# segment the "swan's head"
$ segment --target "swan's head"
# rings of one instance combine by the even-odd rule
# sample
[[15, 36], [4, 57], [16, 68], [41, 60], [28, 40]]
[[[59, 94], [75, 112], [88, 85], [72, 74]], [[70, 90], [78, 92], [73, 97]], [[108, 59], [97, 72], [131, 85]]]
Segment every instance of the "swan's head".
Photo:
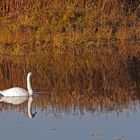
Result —
[[32, 76], [32, 72], [29, 72], [27, 76], [30, 77]]

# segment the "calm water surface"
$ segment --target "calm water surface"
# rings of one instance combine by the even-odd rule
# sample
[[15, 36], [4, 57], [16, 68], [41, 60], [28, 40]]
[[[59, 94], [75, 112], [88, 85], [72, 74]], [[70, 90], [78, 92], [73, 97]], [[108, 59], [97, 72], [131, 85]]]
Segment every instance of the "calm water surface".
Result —
[[114, 102], [115, 99], [112, 100], [107, 97], [97, 97], [90, 100], [80, 96], [74, 97], [64, 97], [59, 96], [55, 97], [49, 95], [45, 96], [40, 94], [32, 98], [10, 98], [6, 98], [1, 99], [0, 108], [0, 136], [3, 140], [7, 140], [11, 139], [13, 140], [38, 139], [42, 140], [46, 139], [55, 140], [91, 140], [95, 139], [100, 140], [131, 140], [135, 138], [135, 140], [139, 140], [139, 136], [140, 124], [139, 126], [140, 118], [140, 108], [139, 99], [126, 97], [125, 99], [117, 100]]
[[[114, 72], [105, 70], [101, 70], [89, 69], [89, 71], [85, 68], [75, 71], [66, 70], [60, 66], [59, 69], [50, 63], [50, 65], [46, 64], [47, 59], [36, 60], [33, 65], [29, 65], [28, 61], [16, 61], [12, 59], [5, 59], [0, 62], [0, 90], [3, 90], [12, 87], [18, 86], [26, 89], [26, 76], [29, 71], [33, 71], [33, 80], [32, 82], [34, 91], [40, 91], [38, 92], [46, 91], [45, 95], [40, 93], [36, 94], [33, 98], [24, 97], [8, 98], [0, 97], [0, 139], [5, 140], [23, 140], [27, 139], [42, 140], [46, 139], [51, 140], [133, 140], [131, 139], [139, 140], [140, 120], [140, 100], [139, 96], [140, 86], [140, 75], [139, 71], [140, 61], [135, 57], [126, 65], [120, 65], [120, 68], [117, 66]], [[121, 67], [127, 65], [130, 67]]]

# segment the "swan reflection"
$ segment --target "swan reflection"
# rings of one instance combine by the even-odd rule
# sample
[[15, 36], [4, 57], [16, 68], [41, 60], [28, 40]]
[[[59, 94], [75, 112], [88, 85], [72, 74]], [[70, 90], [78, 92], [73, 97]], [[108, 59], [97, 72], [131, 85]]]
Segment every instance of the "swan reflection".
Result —
[[2, 96], [4, 97], [0, 97], [0, 102], [3, 102], [7, 104], [17, 105], [17, 106], [22, 104], [26, 102], [27, 100], [28, 102], [27, 108], [28, 112], [27, 110], [28, 114], [29, 119], [30, 118], [34, 118], [37, 112], [33, 113], [32, 112], [33, 97], [31, 96], [27, 97], [29, 96], [17, 97], [19, 96], [15, 97], [8, 97], [4, 96], [6, 97]]

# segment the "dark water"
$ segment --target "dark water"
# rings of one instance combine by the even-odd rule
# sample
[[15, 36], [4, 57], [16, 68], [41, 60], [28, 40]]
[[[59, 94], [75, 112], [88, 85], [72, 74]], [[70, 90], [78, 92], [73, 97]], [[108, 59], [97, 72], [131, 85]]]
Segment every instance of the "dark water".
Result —
[[[140, 100], [133, 97], [125, 97], [122, 99], [115, 98], [111, 99], [108, 97], [94, 97], [90, 100], [84, 97], [80, 96], [72, 97], [71, 95], [69, 98], [64, 96], [56, 96], [44, 95], [40, 94], [32, 98], [27, 99], [15, 98], [3, 99], [3, 102], [0, 103], [0, 137], [4, 140], [14, 139], [15, 140], [35, 139], [66, 140], [91, 140], [95, 139], [104, 140], [131, 140], [133, 139], [138, 140], [139, 136], [140, 124], [139, 126], [140, 118]], [[4, 103], [9, 102], [11, 103]]]

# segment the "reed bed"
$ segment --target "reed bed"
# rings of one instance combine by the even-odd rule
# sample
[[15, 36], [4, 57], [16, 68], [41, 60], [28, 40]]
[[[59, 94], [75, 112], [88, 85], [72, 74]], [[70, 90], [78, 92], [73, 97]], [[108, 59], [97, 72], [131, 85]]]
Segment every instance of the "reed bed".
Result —
[[51, 45], [57, 48], [63, 49], [63, 46], [84, 46], [88, 45], [92, 46], [101, 44], [112, 43], [118, 43], [139, 42], [140, 32], [140, 28], [139, 13], [140, 15], [139, 1], [119, 0], [92, 0], [94, 1], [89, 0], [85, 1], [85, 0], [67, 0], [46, 0], [48, 1], [40, 0], [33, 0], [35, 1], [27, 0], [12, 0], [8, 1], [4, 0], [1, 3], [1, 7], [0, 14], [1, 12], [0, 23], [1, 30], [0, 33], [0, 43], [4, 47], [20, 47], [20, 49], [27, 48], [42, 48], [47, 47]]
[[[0, 86], [1, 90], [9, 87], [18, 86], [26, 88], [26, 77], [28, 72], [31, 71], [33, 72], [33, 85], [34, 91], [39, 92], [48, 92], [53, 94], [53, 92], [59, 95], [63, 94], [70, 95], [68, 94], [75, 95], [79, 94], [94, 95], [103, 95], [110, 96], [118, 94], [121, 95], [128, 93], [128, 94], [133, 95], [139, 94], [139, 89], [140, 77], [139, 73], [140, 69], [140, 60], [138, 59], [139, 53], [135, 56], [129, 56], [128, 51], [124, 56], [124, 51], [122, 55], [117, 53], [117, 54], [112, 55], [112, 52], [106, 54], [102, 54], [102, 57], [97, 55], [97, 59], [92, 53], [90, 55], [89, 51], [87, 54], [83, 53], [72, 57], [68, 55], [61, 55], [57, 57], [53, 54], [49, 53], [48, 55], [44, 55], [44, 51], [33, 55], [17, 56], [11, 56], [11, 58], [6, 56], [1, 58], [0, 65]], [[134, 48], [134, 54], [136, 51]]]
[[[121, 0], [92, 0], [72, 0], [61, 0], [63, 1], [55, 0], [33, 0], [35, 1], [27, 0], [20, 1], [16, 0], [8, 1], [5, 0], [1, 1], [0, 20], [0, 53], [1, 57], [0, 59], [1, 79], [6, 81], [2, 84], [1, 88], [16, 85], [26, 85], [19, 81], [24, 81], [27, 71], [32, 71], [40, 78], [35, 80], [39, 82], [33, 82], [37, 85], [36, 90], [51, 91], [55, 90], [61, 93], [68, 93], [102, 94], [112, 94], [132, 92], [138, 92], [139, 86], [140, 53], [139, 49], [140, 25], [139, 12], [140, 14], [139, 2], [135, 1], [131, 2], [127, 0], [119, 1]], [[24, 74], [19, 78], [13, 78], [18, 76]], [[12, 81], [11, 79], [17, 79]]]

